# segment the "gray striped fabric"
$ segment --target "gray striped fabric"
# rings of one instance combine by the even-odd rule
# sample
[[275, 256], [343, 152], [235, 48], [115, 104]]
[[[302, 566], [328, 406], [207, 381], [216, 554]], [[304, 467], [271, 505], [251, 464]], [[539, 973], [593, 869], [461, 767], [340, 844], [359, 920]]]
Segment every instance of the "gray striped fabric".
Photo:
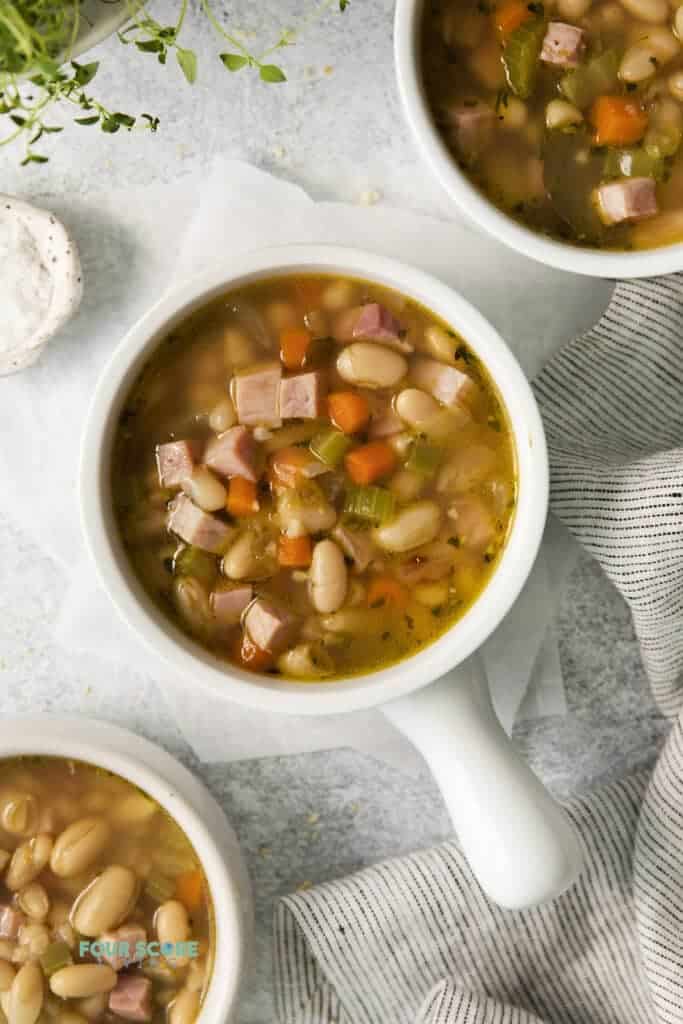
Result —
[[[281, 1024], [683, 1024], [683, 724], [678, 719], [649, 781], [643, 774], [574, 801], [567, 807], [585, 846], [586, 870], [576, 886], [549, 906], [523, 912], [503, 911], [486, 900], [455, 843], [378, 865], [346, 879], [285, 898], [274, 916], [278, 1016]], [[673, 720], [683, 705], [683, 275], [666, 278], [617, 285], [610, 306], [598, 324], [555, 356], [535, 384], [551, 450], [553, 510], [597, 559], [629, 603], [656, 699]]]

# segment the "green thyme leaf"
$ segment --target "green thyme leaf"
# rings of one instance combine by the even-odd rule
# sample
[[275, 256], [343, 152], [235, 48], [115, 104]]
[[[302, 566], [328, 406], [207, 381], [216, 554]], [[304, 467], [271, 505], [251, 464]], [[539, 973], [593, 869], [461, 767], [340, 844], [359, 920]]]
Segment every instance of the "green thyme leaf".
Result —
[[197, 57], [194, 51], [187, 49], [177, 48], [176, 55], [178, 63], [188, 83], [193, 85], [196, 80], [197, 74]]
[[74, 72], [74, 79], [79, 85], [83, 87], [89, 84], [96, 75], [99, 68], [99, 62], [94, 62], [84, 65], [80, 65], [75, 61], [71, 62]]
[[259, 69], [260, 78], [265, 82], [274, 83], [281, 83], [286, 81], [286, 76], [280, 67], [276, 65], [261, 65]]
[[245, 67], [249, 62], [247, 57], [234, 53], [225, 52], [219, 55], [220, 59], [228, 70], [232, 72], [238, 71]]

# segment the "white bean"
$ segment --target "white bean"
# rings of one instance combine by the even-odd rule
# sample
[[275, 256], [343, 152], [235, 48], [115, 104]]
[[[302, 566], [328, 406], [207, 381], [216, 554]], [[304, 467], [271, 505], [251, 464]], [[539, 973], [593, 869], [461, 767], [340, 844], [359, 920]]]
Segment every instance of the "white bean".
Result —
[[89, 816], [78, 820], [69, 825], [57, 838], [50, 859], [50, 866], [53, 873], [62, 878], [71, 878], [80, 874], [92, 865], [104, 850], [111, 836], [111, 830], [106, 820], [97, 816]]
[[389, 523], [377, 528], [373, 532], [374, 539], [379, 546], [391, 552], [404, 552], [430, 542], [437, 536], [441, 518], [441, 509], [435, 501], [423, 500], [408, 506], [399, 512]]
[[107, 1008], [108, 998], [107, 994], [103, 993], [98, 994], [80, 999], [76, 1005], [77, 1011], [84, 1016], [87, 1020], [94, 1021], [103, 1016]]
[[36, 831], [39, 811], [37, 801], [33, 795], [26, 793], [13, 793], [4, 798], [0, 812], [0, 825], [7, 832], [13, 835], [22, 836], [29, 835]]
[[435, 415], [440, 409], [439, 403], [427, 392], [414, 388], [408, 388], [401, 391], [395, 399], [395, 411], [408, 425], [414, 428], [418, 428], [420, 424]]
[[177, 577], [173, 582], [173, 596], [175, 605], [178, 612], [191, 632], [200, 635], [206, 634], [210, 630], [212, 623], [212, 614], [207, 591], [198, 579], [188, 576]]
[[246, 531], [240, 535], [225, 555], [222, 561], [222, 573], [233, 580], [242, 580], [246, 579], [255, 580], [267, 578], [275, 574], [277, 567], [275, 560], [264, 547], [263, 540], [251, 531]]
[[265, 309], [265, 317], [269, 324], [275, 331], [279, 331], [285, 328], [295, 326], [297, 318], [296, 314], [296, 310], [291, 303], [281, 300], [276, 300], [269, 303]]
[[312, 602], [317, 611], [326, 614], [336, 612], [344, 602], [347, 590], [348, 574], [342, 551], [334, 541], [326, 539], [316, 543], [313, 552], [309, 576], [310, 582], [310, 594]]
[[557, 0], [557, 7], [558, 13], [561, 17], [570, 21], [577, 20], [585, 16], [590, 8], [592, 0]]
[[50, 979], [50, 988], [53, 993], [63, 999], [76, 998], [80, 999], [110, 992], [116, 986], [118, 978], [116, 973], [111, 966], [103, 964], [78, 964], [65, 967], [54, 973]]
[[669, 15], [669, 7], [668, 0], [620, 0], [626, 10], [637, 19], [641, 21], [653, 23], [661, 23], [666, 21]]
[[458, 346], [458, 339], [453, 334], [443, 327], [437, 324], [431, 324], [425, 327], [423, 339], [424, 343], [422, 347], [438, 360], [445, 363], [455, 364], [455, 352]]
[[678, 102], [683, 102], [683, 71], [676, 71], [671, 74], [668, 80], [668, 87], [671, 94]]
[[11, 964], [4, 960], [0, 960], [0, 993], [9, 991], [15, 976], [15, 971]]
[[654, 75], [661, 65], [665, 64], [674, 58], [680, 50], [680, 43], [668, 28], [658, 27], [648, 31], [647, 35], [628, 49], [622, 59], [618, 75], [627, 82], [639, 83]]
[[346, 279], [341, 279], [330, 283], [323, 291], [321, 298], [321, 303], [324, 309], [329, 312], [338, 312], [351, 305], [353, 301], [355, 287], [353, 283]]
[[28, 954], [28, 959], [37, 959], [44, 953], [50, 942], [50, 934], [47, 928], [44, 924], [36, 923], [29, 923], [21, 926], [18, 937], [19, 947], [24, 947]]
[[42, 921], [47, 917], [50, 906], [50, 902], [46, 889], [39, 882], [33, 882], [21, 889], [18, 894], [17, 901], [19, 908], [30, 918], [37, 921]]
[[[158, 938], [161, 945], [168, 944], [174, 945], [188, 941], [191, 934], [189, 919], [185, 906], [179, 900], [169, 900], [162, 904], [155, 913], [154, 923]], [[187, 956], [165, 956], [165, 959], [174, 967], [182, 967], [187, 965], [190, 960]]]
[[16, 947], [16, 944], [12, 941], [5, 939], [0, 939], [0, 962], [5, 961], [11, 961]]
[[36, 963], [27, 963], [19, 970], [14, 979], [10, 990], [8, 1011], [8, 1024], [35, 1024], [42, 1010], [44, 994], [42, 971]]
[[137, 880], [135, 875], [130, 869], [117, 865], [110, 865], [77, 897], [71, 912], [71, 922], [76, 931], [89, 937], [97, 936], [119, 925], [123, 920], [133, 904], [137, 890]]
[[168, 1024], [193, 1024], [199, 1011], [200, 995], [198, 992], [188, 989], [184, 989], [170, 1005], [167, 1016]]
[[679, 40], [683, 40], [683, 7], [678, 7], [675, 13], [674, 20], [674, 30]]
[[663, 96], [656, 101], [652, 107], [647, 131], [644, 138], [644, 146], [648, 152], [654, 152], [664, 157], [674, 155], [679, 149], [683, 136], [683, 110], [678, 102], [669, 96]]
[[226, 396], [214, 406], [209, 416], [209, 424], [211, 428], [215, 433], [219, 434], [224, 432], [236, 424], [237, 417], [234, 405], [230, 397]]
[[296, 678], [320, 678], [331, 674], [334, 668], [332, 660], [325, 650], [321, 646], [311, 643], [303, 643], [292, 648], [281, 655], [277, 662], [279, 670], [286, 676], [292, 676]]
[[53, 844], [52, 836], [41, 833], [32, 839], [20, 845], [14, 852], [5, 877], [5, 884], [11, 891], [17, 891], [32, 882], [41, 872], [49, 862]]
[[120, 828], [145, 825], [151, 821], [158, 813], [158, 806], [154, 801], [140, 793], [130, 793], [121, 798], [113, 807], [111, 813], [111, 821], [114, 826]]
[[190, 476], [185, 478], [182, 482], [182, 489], [191, 499], [197, 505], [205, 511], [212, 512], [224, 508], [227, 498], [227, 490], [214, 474], [205, 466], [200, 465], [194, 467]]
[[563, 129], [583, 122], [583, 116], [579, 109], [572, 104], [562, 99], [553, 99], [548, 104], [546, 108], [545, 118], [547, 128], [551, 130], [558, 129]]
[[407, 372], [407, 362], [401, 354], [376, 343], [364, 342], [356, 342], [347, 346], [337, 358], [337, 369], [341, 377], [349, 383], [374, 389], [395, 387]]

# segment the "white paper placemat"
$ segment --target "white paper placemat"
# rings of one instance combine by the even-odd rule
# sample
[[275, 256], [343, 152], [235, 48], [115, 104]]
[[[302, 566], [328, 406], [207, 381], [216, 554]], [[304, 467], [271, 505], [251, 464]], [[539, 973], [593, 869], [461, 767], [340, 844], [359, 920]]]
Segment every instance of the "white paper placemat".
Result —
[[[217, 159], [203, 180], [188, 177], [175, 184], [96, 197], [68, 196], [53, 204], [68, 220], [81, 243], [86, 279], [85, 303], [77, 319], [51, 347], [44, 361], [31, 372], [2, 381], [0, 473], [11, 485], [16, 519], [67, 573], [65, 598], [56, 627], [57, 639], [69, 649], [96, 652], [105, 659], [145, 670], [157, 681], [185, 736], [203, 761], [222, 761], [350, 746], [385, 759], [405, 770], [417, 770], [421, 760], [377, 711], [314, 719], [282, 719], [219, 702], [187, 698], [194, 682], [176, 677], [119, 622], [85, 558], [78, 523], [76, 484], [80, 433], [91, 390], [107, 356], [128, 328], [170, 284], [213, 263], [267, 245], [295, 242], [332, 243], [367, 248], [417, 265], [459, 289], [496, 325], [532, 376], [559, 345], [600, 316], [612, 286], [547, 269], [509, 251], [460, 222], [442, 221], [380, 205], [370, 208], [332, 203], [314, 203], [302, 190], [242, 163]], [[509, 731], [523, 701], [526, 717], [563, 712], [565, 703], [553, 621], [556, 602], [577, 550], [563, 529], [551, 520], [537, 566], [517, 605], [485, 646], [484, 655], [497, 711]], [[39, 475], [42, 493], [56, 496], [49, 502], [35, 501], [35, 482]]]

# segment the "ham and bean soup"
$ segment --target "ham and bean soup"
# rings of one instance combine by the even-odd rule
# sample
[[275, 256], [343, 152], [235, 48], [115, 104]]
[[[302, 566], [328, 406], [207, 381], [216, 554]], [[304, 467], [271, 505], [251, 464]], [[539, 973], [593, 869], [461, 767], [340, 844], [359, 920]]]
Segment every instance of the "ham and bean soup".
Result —
[[49, 756], [0, 760], [0, 1018], [8, 1024], [32, 1024], [50, 1019], [59, 1024], [115, 1024], [122, 1021], [192, 1024], [198, 1014], [211, 971], [213, 940], [212, 910], [206, 880], [194, 850], [183, 832], [158, 804], [127, 781], [91, 765]]
[[674, 0], [428, 0], [423, 33], [423, 73], [432, 114], [445, 141], [468, 177], [500, 208], [533, 230], [576, 244], [615, 249], [645, 249], [683, 241], [683, 6]]
[[515, 501], [515, 456], [507, 418], [489, 376], [464, 341], [426, 310], [397, 293], [360, 280], [307, 275], [278, 277], [227, 294], [180, 325], [160, 346], [142, 372], [125, 403], [114, 448], [112, 488], [118, 522], [132, 565], [148, 593], [184, 630], [217, 655], [246, 668], [301, 680], [339, 677], [379, 669], [426, 646], [467, 610], [489, 579], [507, 536]]

